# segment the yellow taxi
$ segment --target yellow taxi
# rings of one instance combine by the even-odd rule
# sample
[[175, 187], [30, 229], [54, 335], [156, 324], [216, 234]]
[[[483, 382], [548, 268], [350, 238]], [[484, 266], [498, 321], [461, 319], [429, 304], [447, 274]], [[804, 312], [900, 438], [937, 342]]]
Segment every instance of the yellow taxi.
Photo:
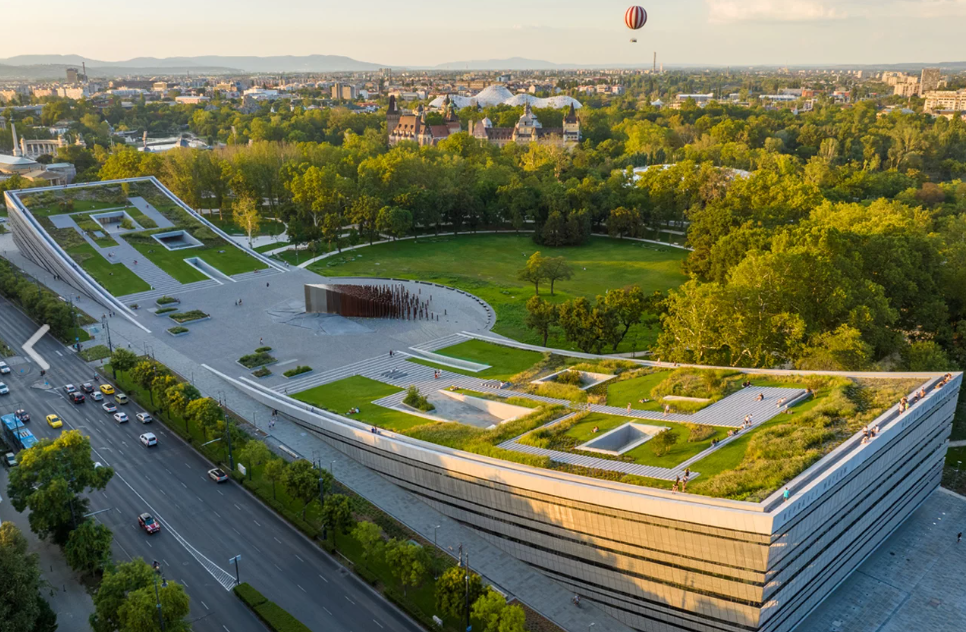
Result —
[[113, 386], [109, 384], [103, 384], [98, 388], [103, 394], [107, 395], [111, 395], [115, 393], [115, 390]]
[[53, 428], [61, 428], [63, 424], [62, 420], [55, 414], [51, 414], [46, 416], [46, 420], [49, 426]]

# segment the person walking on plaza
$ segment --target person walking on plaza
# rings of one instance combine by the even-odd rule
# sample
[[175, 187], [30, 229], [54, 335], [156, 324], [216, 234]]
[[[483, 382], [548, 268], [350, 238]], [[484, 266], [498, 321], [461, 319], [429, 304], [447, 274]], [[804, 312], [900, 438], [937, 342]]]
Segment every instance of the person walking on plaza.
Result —
[[960, 531], [957, 535], [957, 544], [961, 542], [962, 536], [963, 535]]

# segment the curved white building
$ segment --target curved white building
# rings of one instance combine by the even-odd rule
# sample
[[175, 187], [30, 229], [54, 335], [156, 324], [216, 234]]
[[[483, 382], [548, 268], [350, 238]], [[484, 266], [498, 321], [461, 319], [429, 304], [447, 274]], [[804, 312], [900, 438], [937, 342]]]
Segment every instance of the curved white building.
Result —
[[576, 109], [580, 109], [583, 105], [577, 100], [567, 95], [558, 95], [545, 98], [539, 98], [527, 93], [514, 94], [502, 85], [491, 85], [472, 97], [467, 97], [455, 95], [446, 95], [438, 96], [430, 102], [429, 106], [433, 108], [444, 108], [447, 97], [458, 108], [481, 106], [485, 107], [503, 104], [511, 106], [520, 106], [528, 104], [534, 108], [549, 108], [560, 109], [572, 106]]

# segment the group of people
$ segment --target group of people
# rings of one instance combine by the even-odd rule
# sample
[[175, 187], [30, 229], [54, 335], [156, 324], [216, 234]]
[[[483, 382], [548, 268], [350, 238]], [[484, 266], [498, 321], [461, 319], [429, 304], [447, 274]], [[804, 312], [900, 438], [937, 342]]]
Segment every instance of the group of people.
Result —
[[879, 432], [879, 426], [877, 425], [873, 427], [867, 426], [863, 428], [863, 435], [862, 444], [867, 444], [869, 441], [877, 436]]
[[349, 411], [345, 414], [349, 415], [358, 414], [360, 413], [360, 411], [358, 407], [354, 407], [349, 409]]
[[434, 370], [434, 379], [439, 379], [441, 372], [440, 370]]
[[685, 472], [683, 477], [678, 476], [672, 486], [672, 492], [676, 492], [680, 489], [681, 492], [686, 491], [686, 487], [690, 477], [691, 473], [690, 468], [686, 468]]

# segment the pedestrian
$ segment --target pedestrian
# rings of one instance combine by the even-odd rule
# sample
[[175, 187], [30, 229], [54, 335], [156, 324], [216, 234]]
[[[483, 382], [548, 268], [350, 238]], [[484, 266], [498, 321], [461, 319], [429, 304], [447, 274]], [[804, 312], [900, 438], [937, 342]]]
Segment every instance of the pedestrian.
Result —
[[259, 340], [259, 344], [261, 347], [263, 343], [263, 339], [261, 336]]
[[630, 413], [631, 411], [631, 404], [632, 403], [628, 402], [627, 407], [627, 412]]
[[783, 493], [783, 502], [787, 502], [789, 498], [789, 491], [788, 487], [786, 487]]
[[270, 284], [268, 281], [266, 284], [266, 287], [269, 287], [270, 285]]
[[957, 535], [957, 544], [960, 543], [960, 542], [962, 538], [962, 532], [959, 532]]

